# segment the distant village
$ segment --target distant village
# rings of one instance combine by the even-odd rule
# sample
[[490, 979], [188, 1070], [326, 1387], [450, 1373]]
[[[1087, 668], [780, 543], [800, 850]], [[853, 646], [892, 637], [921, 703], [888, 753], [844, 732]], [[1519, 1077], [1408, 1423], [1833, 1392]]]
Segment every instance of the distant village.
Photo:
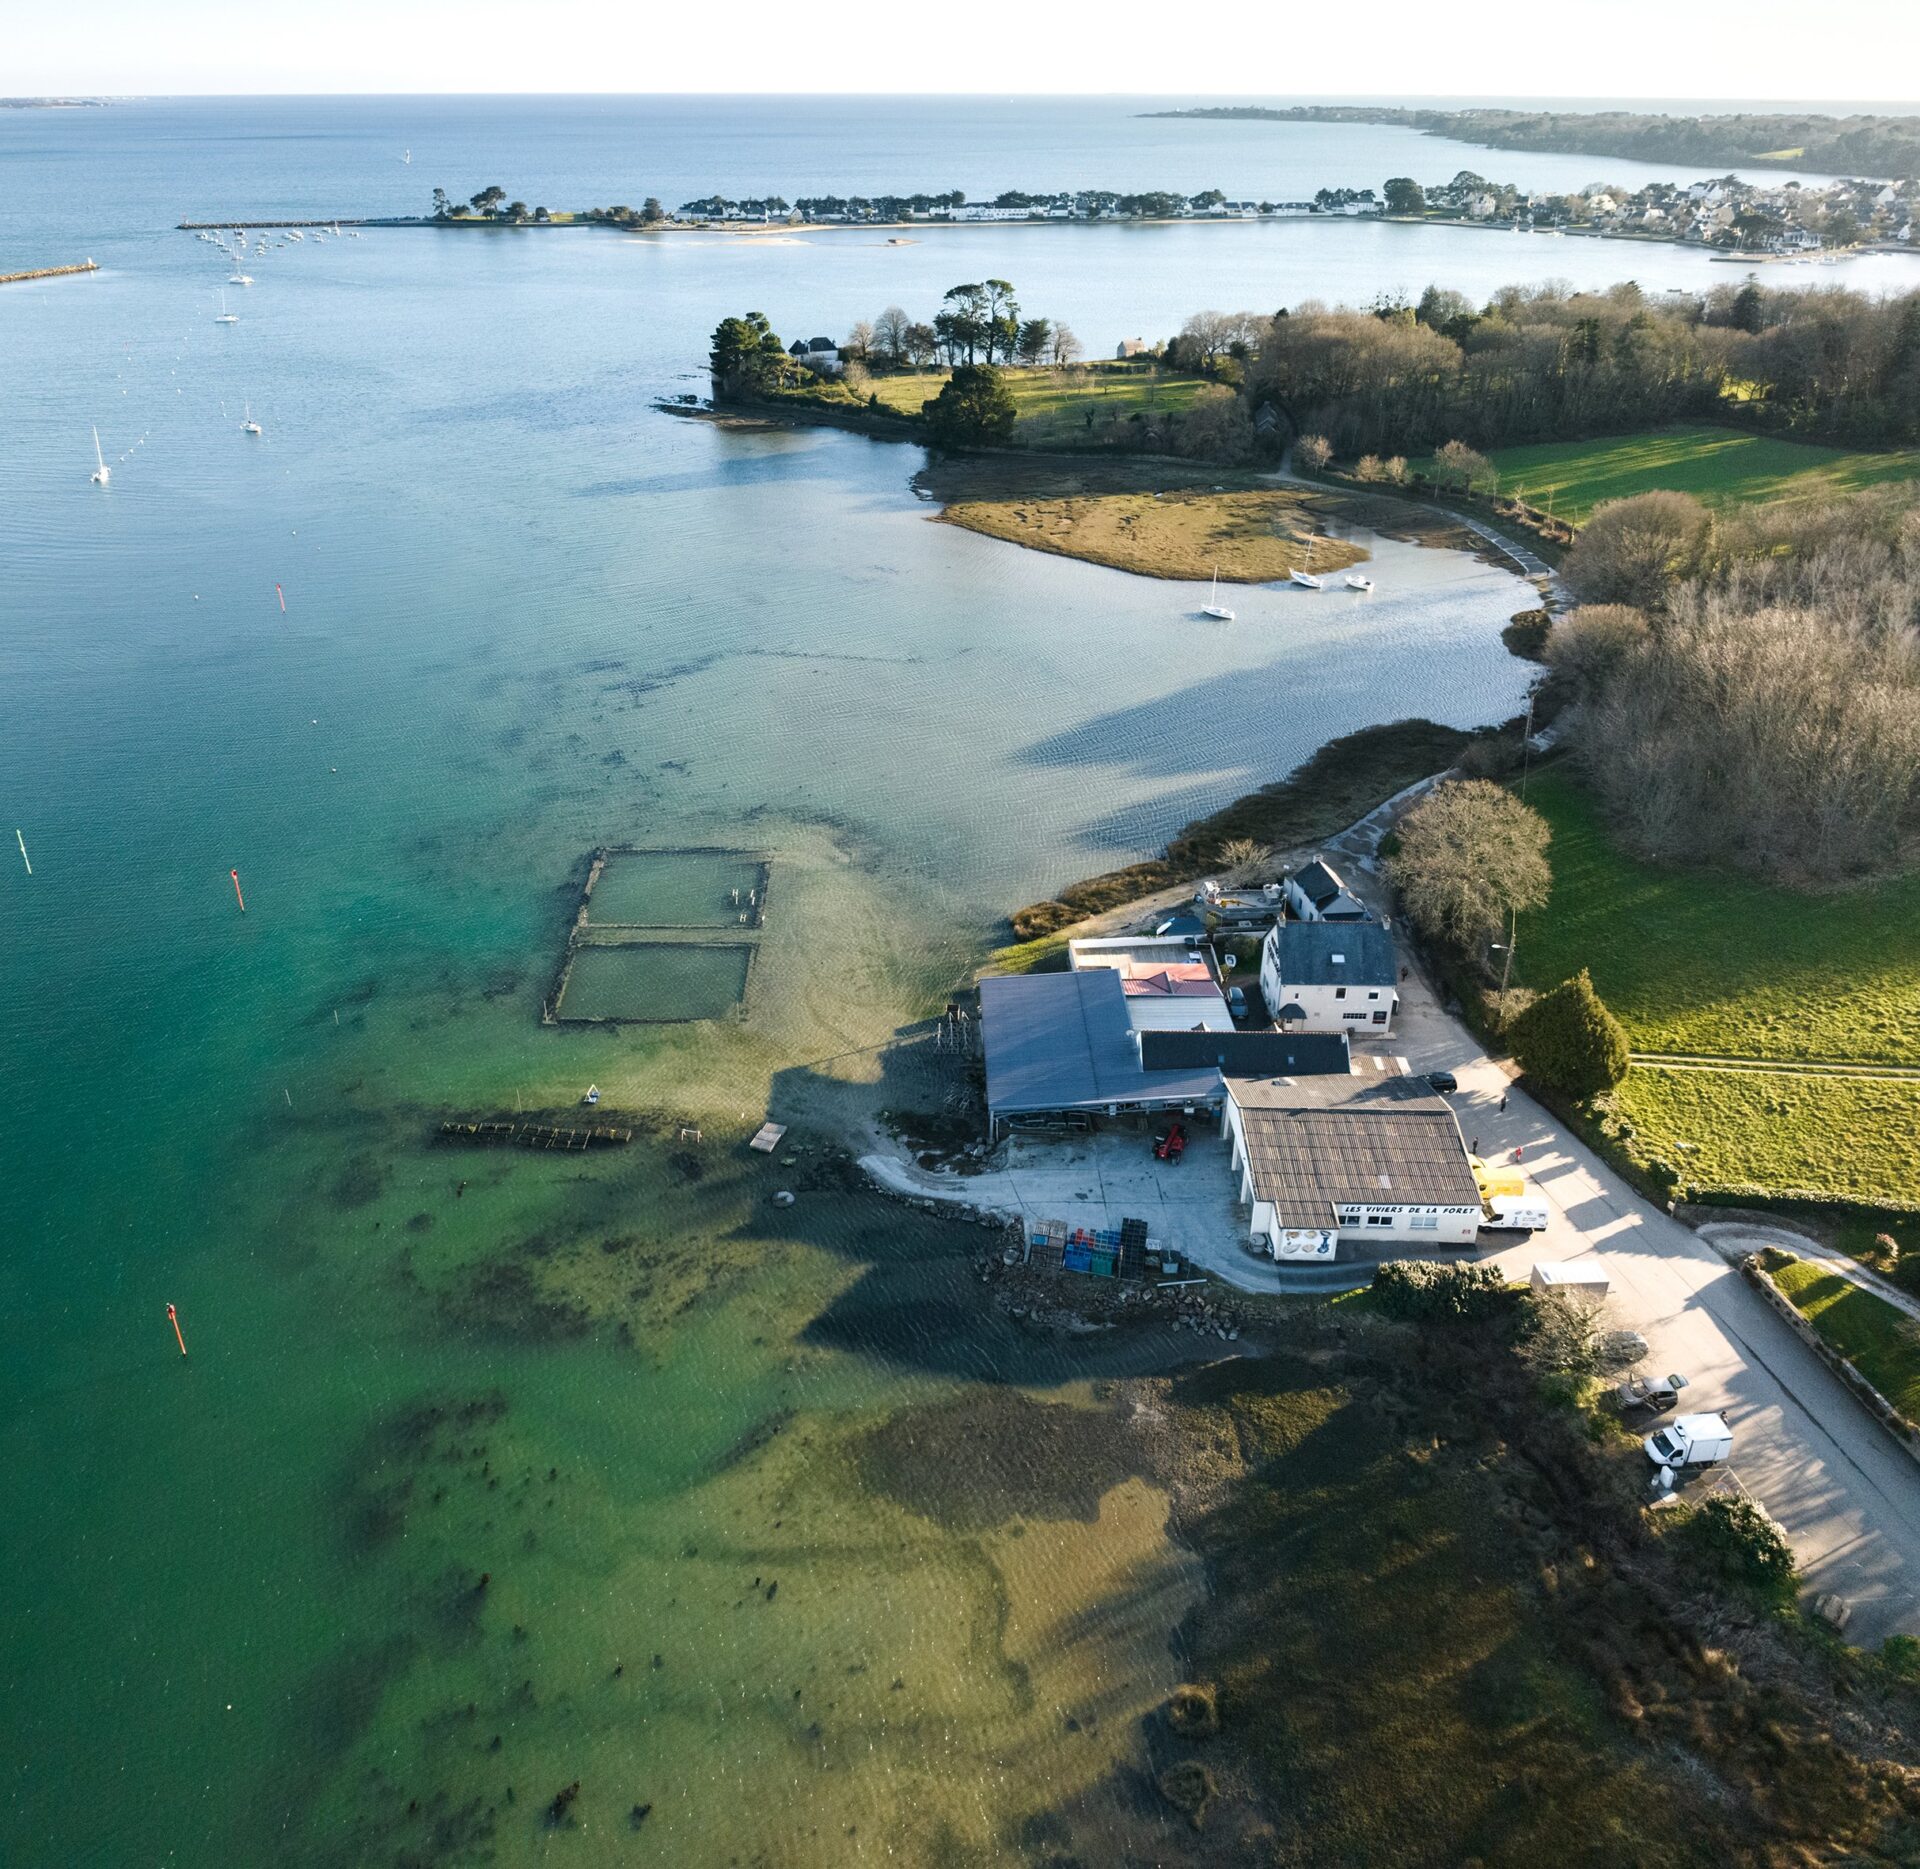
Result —
[[679, 224], [749, 223], [802, 225], [1165, 220], [1240, 220], [1334, 216], [1452, 221], [1526, 231], [1649, 238], [1705, 245], [1735, 252], [1789, 255], [1870, 245], [1911, 248], [1920, 184], [1838, 179], [1817, 187], [1791, 182], [1751, 184], [1729, 175], [1686, 184], [1656, 183], [1635, 190], [1598, 181], [1573, 194], [1529, 192], [1462, 170], [1449, 182], [1429, 187], [1398, 177], [1383, 189], [1321, 189], [1311, 200], [1234, 200], [1216, 188], [1191, 196], [1159, 191], [1125, 194], [1097, 190], [1045, 193], [1008, 190], [987, 201], [969, 201], [961, 191], [934, 194], [731, 199], [713, 195], [686, 203], [666, 217]]

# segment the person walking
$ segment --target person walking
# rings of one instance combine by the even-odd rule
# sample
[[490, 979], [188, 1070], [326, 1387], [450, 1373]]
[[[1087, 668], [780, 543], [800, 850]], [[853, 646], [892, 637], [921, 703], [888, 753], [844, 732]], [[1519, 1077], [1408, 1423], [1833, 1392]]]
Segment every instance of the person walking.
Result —
[[1499, 1103], [1499, 1112], [1503, 1114], [1507, 1111], [1509, 1102], [1509, 1096], [1507, 1092], [1503, 1091]]

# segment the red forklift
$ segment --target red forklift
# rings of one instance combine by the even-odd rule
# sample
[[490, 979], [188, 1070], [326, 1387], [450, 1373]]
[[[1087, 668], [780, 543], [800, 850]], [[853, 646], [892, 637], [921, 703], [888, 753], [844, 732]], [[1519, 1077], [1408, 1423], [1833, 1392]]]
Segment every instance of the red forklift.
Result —
[[1177, 1164], [1182, 1158], [1188, 1140], [1182, 1123], [1175, 1121], [1167, 1133], [1155, 1138], [1154, 1153], [1156, 1159]]

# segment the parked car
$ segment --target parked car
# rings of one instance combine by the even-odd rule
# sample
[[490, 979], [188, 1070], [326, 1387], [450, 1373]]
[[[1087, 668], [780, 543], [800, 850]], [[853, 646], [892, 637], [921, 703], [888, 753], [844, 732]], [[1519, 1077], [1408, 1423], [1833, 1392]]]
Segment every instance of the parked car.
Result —
[[1445, 1095], [1455, 1094], [1458, 1089], [1458, 1080], [1454, 1073], [1443, 1071], [1436, 1071], [1427, 1074], [1429, 1084], [1435, 1092]]
[[1681, 1390], [1688, 1386], [1688, 1378], [1675, 1372], [1662, 1377], [1648, 1376], [1636, 1372], [1620, 1383], [1613, 1392], [1616, 1405], [1622, 1413], [1662, 1414], [1675, 1407]]
[[1247, 1017], [1247, 1003], [1244, 989], [1236, 985], [1228, 987], [1225, 997], [1229, 1012], [1234, 1020], [1241, 1021]]

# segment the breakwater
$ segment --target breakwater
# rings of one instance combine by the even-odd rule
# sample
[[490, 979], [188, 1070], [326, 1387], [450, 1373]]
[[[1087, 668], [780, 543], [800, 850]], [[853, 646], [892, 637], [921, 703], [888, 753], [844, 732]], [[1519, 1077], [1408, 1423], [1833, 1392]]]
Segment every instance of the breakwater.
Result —
[[89, 259], [78, 263], [4, 274], [0, 274], [0, 285], [78, 274], [88, 273], [99, 270], [97, 263]]

